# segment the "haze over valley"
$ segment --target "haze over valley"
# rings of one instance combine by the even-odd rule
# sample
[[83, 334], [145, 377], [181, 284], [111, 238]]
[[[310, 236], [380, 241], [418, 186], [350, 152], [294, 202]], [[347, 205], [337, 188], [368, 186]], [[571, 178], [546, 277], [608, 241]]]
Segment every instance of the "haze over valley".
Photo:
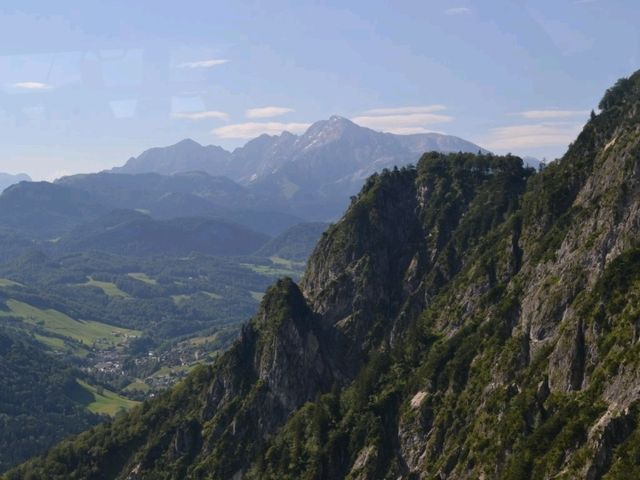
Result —
[[183, 480], [575, 479], [604, 480], [640, 478], [639, 288], [640, 284], [640, 82], [637, 2], [592, 0], [523, 2], [289, 2], [78, 2], [37, 0], [4, 4], [0, 8], [0, 172], [0, 479], [5, 480]]

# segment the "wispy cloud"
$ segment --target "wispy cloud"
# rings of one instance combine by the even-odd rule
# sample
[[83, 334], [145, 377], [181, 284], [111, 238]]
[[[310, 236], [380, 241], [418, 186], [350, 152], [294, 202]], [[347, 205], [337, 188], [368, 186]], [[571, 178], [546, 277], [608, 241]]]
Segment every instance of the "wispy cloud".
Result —
[[582, 128], [582, 124], [567, 122], [551, 122], [545, 123], [505, 126], [492, 129], [487, 138], [481, 143], [487, 148], [495, 150], [516, 150], [522, 148], [555, 147], [559, 147], [566, 146], [573, 141]]
[[386, 130], [387, 132], [400, 135], [406, 135], [428, 133], [434, 133], [443, 134], [443, 132], [423, 127], [398, 127]]
[[472, 12], [470, 8], [466, 7], [452, 7], [454, 8], [449, 8], [444, 11], [445, 14], [450, 16], [463, 15], [468, 15]]
[[214, 129], [212, 133], [218, 137], [232, 139], [251, 139], [263, 134], [274, 135], [280, 134], [284, 131], [288, 131], [292, 133], [302, 133], [311, 125], [308, 123], [291, 123], [269, 122], [248, 122], [246, 123], [233, 124]]
[[353, 118], [351, 120], [360, 125], [377, 130], [393, 133], [405, 134], [412, 133], [424, 133], [434, 131], [425, 127], [429, 125], [449, 122], [453, 120], [452, 116], [434, 112], [440, 112], [447, 109], [442, 105], [431, 105], [429, 106], [410, 106], [387, 108], [379, 108], [368, 110], [361, 115]]
[[408, 114], [431, 113], [446, 110], [447, 107], [443, 105], [428, 105], [424, 106], [409, 106], [403, 107], [381, 108], [377, 108], [368, 110], [363, 113], [366, 115], [387, 115]]
[[294, 109], [286, 107], [269, 106], [265, 107], [255, 108], [247, 110], [245, 114], [247, 118], [269, 118], [283, 115], [294, 111]]
[[192, 112], [172, 113], [171, 117], [178, 119], [184, 119], [198, 121], [198, 120], [217, 119], [228, 121], [229, 116], [226, 112], [219, 111], [209, 110], [211, 111]]
[[181, 63], [177, 65], [177, 68], [185, 68], [189, 69], [204, 68], [210, 68], [227, 63], [228, 63], [228, 59], [208, 59], [204, 60], [188, 62]]
[[570, 110], [548, 109], [545, 110], [531, 110], [519, 112], [512, 114], [528, 119], [542, 120], [557, 119], [563, 119], [589, 115], [589, 110]]
[[11, 85], [15, 88], [29, 90], [45, 90], [53, 88], [51, 85], [45, 83], [32, 81], [27, 81], [25, 82], [18, 82]]
[[594, 42], [594, 38], [588, 35], [592, 32], [587, 32], [573, 27], [565, 21], [550, 17], [546, 17], [532, 8], [528, 8], [529, 15], [547, 35], [559, 51], [564, 55], [572, 55], [589, 50], [592, 46]]

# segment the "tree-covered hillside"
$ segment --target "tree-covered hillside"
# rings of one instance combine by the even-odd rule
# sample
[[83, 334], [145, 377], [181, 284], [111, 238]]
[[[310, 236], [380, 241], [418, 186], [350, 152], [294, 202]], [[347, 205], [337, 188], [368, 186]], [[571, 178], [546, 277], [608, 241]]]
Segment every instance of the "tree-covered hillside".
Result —
[[94, 478], [381, 479], [386, 478], [615, 479], [640, 477], [640, 397], [638, 324], [640, 287], [640, 71], [612, 87], [564, 157], [536, 174], [514, 156], [426, 153], [415, 168], [396, 169], [371, 176], [342, 219], [322, 235], [299, 286], [290, 279], [280, 280], [266, 292], [257, 315], [243, 328], [237, 342], [212, 365], [198, 368], [176, 387], [115, 420], [70, 439], [9, 473], [7, 478]]
[[276, 256], [288, 260], [299, 262], [305, 262], [310, 256], [322, 233], [327, 229], [329, 225], [324, 223], [303, 223], [294, 226], [288, 229], [262, 246], [256, 253], [256, 255], [267, 257], [271, 257]]
[[90, 412], [81, 398], [82, 389], [76, 380], [80, 373], [72, 369], [45, 352], [29, 338], [0, 325], [0, 472], [39, 453], [68, 435], [82, 431], [95, 424], [100, 420], [99, 416]]

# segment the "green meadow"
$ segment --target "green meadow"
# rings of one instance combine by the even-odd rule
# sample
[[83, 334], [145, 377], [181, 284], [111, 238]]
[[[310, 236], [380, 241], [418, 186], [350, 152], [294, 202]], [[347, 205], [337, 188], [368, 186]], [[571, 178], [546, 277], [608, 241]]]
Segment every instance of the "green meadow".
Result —
[[[0, 311], [0, 316], [11, 316], [20, 318], [26, 323], [40, 327], [46, 332], [50, 332], [55, 338], [66, 337], [87, 346], [106, 347], [115, 346], [124, 343], [126, 338], [141, 335], [140, 331], [118, 327], [94, 321], [76, 320], [61, 312], [51, 309], [42, 309], [17, 300], [10, 299], [5, 302], [10, 311]], [[50, 346], [59, 346], [59, 341], [49, 340]]]

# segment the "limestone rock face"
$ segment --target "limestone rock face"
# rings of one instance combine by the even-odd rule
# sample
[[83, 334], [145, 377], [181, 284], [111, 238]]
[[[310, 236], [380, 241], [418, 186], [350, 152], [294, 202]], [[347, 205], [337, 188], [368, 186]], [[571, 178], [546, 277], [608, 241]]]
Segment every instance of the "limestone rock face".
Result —
[[[90, 432], [68, 448], [61, 447], [17, 473], [52, 470], [76, 478], [108, 466], [117, 478], [167, 478], [306, 479], [473, 479], [640, 478], [640, 368], [640, 76], [639, 72], [607, 91], [600, 108], [562, 158], [537, 173], [512, 156], [426, 153], [415, 168], [394, 169], [370, 178], [342, 218], [318, 242], [299, 287], [285, 278], [268, 290], [257, 315], [244, 329], [236, 344], [212, 366], [197, 370], [171, 392], [112, 423]], [[88, 446], [100, 445], [91, 456], [83, 454]]]

